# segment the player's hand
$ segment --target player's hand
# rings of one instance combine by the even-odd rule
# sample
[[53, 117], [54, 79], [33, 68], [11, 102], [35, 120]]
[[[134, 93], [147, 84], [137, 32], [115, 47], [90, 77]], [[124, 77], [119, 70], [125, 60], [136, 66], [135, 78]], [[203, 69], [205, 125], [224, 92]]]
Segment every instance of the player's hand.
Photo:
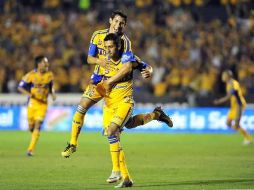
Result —
[[97, 84], [96, 89], [100, 95], [102, 95], [104, 97], [108, 97], [109, 94], [112, 89], [113, 85], [108, 81], [107, 80], [102, 82], [101, 82]]
[[212, 102], [216, 105], [219, 105], [220, 103], [221, 102], [217, 99], [216, 99]]
[[150, 78], [152, 75], [152, 71], [153, 73], [152, 67], [147, 67], [147, 68], [142, 70], [141, 73], [142, 77], [145, 79]]

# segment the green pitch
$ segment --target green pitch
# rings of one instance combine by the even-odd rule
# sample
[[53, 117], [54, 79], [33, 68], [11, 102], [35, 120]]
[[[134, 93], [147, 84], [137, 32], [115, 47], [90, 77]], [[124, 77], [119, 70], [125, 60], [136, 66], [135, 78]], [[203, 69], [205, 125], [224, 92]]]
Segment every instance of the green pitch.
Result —
[[[125, 151], [128, 167], [134, 181], [134, 187], [131, 189], [150, 190], [170, 190], [189, 190], [193, 189], [197, 190], [238, 189], [254, 189], [254, 145], [247, 146], [243, 146], [241, 137], [238, 135], [215, 135], [193, 134], [135, 134], [127, 133], [122, 135], [122, 144]], [[25, 154], [30, 137], [29, 132], [6, 132], [0, 131], [0, 190], [91, 190], [96, 189], [100, 190], [113, 189], [114, 184], [108, 184], [105, 182], [111, 171], [111, 164], [107, 140], [98, 133], [82, 133], [79, 140], [79, 146], [77, 152], [68, 159], [62, 158], [60, 154], [69, 138], [69, 133], [42, 132], [34, 157], [27, 157]]]

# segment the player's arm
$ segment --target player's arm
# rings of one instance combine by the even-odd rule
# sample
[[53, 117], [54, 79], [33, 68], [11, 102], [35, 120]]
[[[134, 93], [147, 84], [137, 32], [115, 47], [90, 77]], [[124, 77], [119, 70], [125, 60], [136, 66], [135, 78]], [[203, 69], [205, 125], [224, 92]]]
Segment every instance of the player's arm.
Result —
[[53, 101], [57, 100], [56, 99], [56, 95], [53, 83], [53, 79], [49, 84], [49, 90]]
[[228, 93], [227, 95], [221, 98], [217, 99], [214, 100], [214, 104], [217, 105], [221, 104], [228, 101], [230, 99], [231, 93]]
[[20, 86], [18, 86], [18, 91], [21, 93], [30, 97], [32, 97], [32, 95], [29, 91], [24, 88]]
[[30, 91], [31, 85], [31, 83], [29, 79], [30, 79], [29, 74], [28, 74], [24, 76], [20, 82], [18, 86], [18, 91], [21, 93], [30, 97], [32, 97], [32, 95]]
[[138, 66], [134, 69], [138, 69], [141, 73], [141, 76], [145, 79], [150, 78], [152, 76], [153, 70], [152, 66], [151, 66], [148, 64], [142, 61], [140, 62], [138, 62]]

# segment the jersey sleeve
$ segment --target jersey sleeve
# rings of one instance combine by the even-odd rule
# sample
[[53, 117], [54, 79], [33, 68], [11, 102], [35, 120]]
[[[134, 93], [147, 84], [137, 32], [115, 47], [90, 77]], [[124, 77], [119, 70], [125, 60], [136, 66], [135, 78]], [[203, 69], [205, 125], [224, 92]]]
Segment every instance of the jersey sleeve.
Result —
[[20, 82], [18, 86], [18, 87], [23, 88], [27, 90], [30, 90], [32, 86], [32, 77], [31, 73], [29, 73], [25, 75]]
[[128, 62], [136, 62], [137, 60], [132, 52], [127, 52], [123, 53], [123, 54], [121, 58], [121, 62], [124, 64]]
[[97, 55], [98, 51], [98, 47], [97, 46], [99, 37], [98, 32], [94, 32], [90, 41], [90, 43], [88, 53], [89, 56], [93, 56], [93, 57]]

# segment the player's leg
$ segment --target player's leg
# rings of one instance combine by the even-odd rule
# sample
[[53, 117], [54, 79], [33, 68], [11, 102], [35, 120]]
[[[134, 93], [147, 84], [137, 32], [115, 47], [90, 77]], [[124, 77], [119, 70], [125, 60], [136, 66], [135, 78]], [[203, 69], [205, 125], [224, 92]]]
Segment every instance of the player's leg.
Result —
[[76, 148], [78, 139], [78, 137], [82, 128], [84, 122], [84, 118], [86, 113], [88, 109], [96, 103], [96, 102], [90, 99], [83, 97], [82, 97], [78, 106], [74, 114], [72, 121], [71, 131], [71, 135], [70, 142], [65, 149], [61, 154], [64, 157], [68, 158], [72, 153], [76, 152]]
[[46, 115], [47, 107], [47, 105], [45, 104], [40, 105], [36, 106], [36, 108], [28, 108], [28, 111], [29, 125], [34, 126], [32, 133], [32, 134], [29, 146], [27, 151], [27, 155], [30, 156], [32, 156], [36, 145], [39, 139], [41, 126]]
[[35, 126], [33, 130], [31, 140], [28, 148], [27, 153], [28, 156], [32, 156], [36, 145], [39, 139], [41, 126], [42, 125], [42, 121], [38, 120], [36, 122], [35, 120], [35, 125], [33, 126]]
[[173, 123], [170, 117], [166, 115], [164, 111], [160, 108], [162, 107], [156, 107], [153, 112], [148, 113], [144, 114], [138, 114], [134, 116], [131, 117], [126, 124], [125, 127], [129, 129], [134, 128], [138, 126], [143, 125], [150, 122], [150, 121], [155, 120], [161, 121], [165, 123], [170, 127], [173, 127]]
[[78, 137], [83, 126], [85, 115], [89, 108], [93, 106], [95, 104], [100, 100], [102, 99], [102, 98], [95, 89], [96, 86], [94, 85], [89, 85], [83, 95], [78, 106], [77, 105], [77, 109], [73, 117], [71, 131], [71, 137], [70, 142], [65, 149], [61, 154], [62, 156], [67, 158], [73, 153], [76, 151], [77, 141], [78, 141]]
[[115, 153], [119, 156], [115, 158], [119, 160], [118, 161], [120, 165], [120, 169], [123, 180], [120, 184], [116, 186], [116, 188], [123, 187], [128, 187], [132, 186], [133, 183], [129, 174], [125, 159], [124, 152], [121, 146], [120, 145], [120, 131], [121, 127], [125, 125], [125, 124], [129, 119], [132, 113], [133, 107], [133, 105], [128, 103], [120, 103], [122, 104], [118, 104], [118, 106], [112, 119], [112, 121], [109, 126], [108, 129], [108, 136], [111, 137], [113, 136], [117, 138], [118, 139], [114, 142], [118, 144], [117, 145], [118, 151]]
[[112, 109], [106, 106], [104, 106], [103, 109], [103, 121], [104, 135], [108, 136], [108, 142], [109, 142], [109, 147], [112, 164], [112, 170], [111, 174], [107, 180], [105, 180], [109, 183], [112, 183], [118, 181], [120, 178], [121, 180], [121, 175], [119, 161], [119, 142], [118, 144], [119, 139], [117, 135], [110, 135], [109, 137], [108, 134], [108, 126], [110, 126], [110, 121], [111, 123], [114, 113], [114, 109]]
[[243, 129], [240, 125], [240, 122], [243, 111], [243, 108], [242, 107], [238, 107], [235, 112], [234, 123], [235, 124], [231, 127], [233, 128], [238, 131], [239, 131], [239, 132], [244, 138], [244, 142], [242, 142], [246, 145], [250, 144], [251, 142], [251, 137], [247, 132], [247, 131]]

